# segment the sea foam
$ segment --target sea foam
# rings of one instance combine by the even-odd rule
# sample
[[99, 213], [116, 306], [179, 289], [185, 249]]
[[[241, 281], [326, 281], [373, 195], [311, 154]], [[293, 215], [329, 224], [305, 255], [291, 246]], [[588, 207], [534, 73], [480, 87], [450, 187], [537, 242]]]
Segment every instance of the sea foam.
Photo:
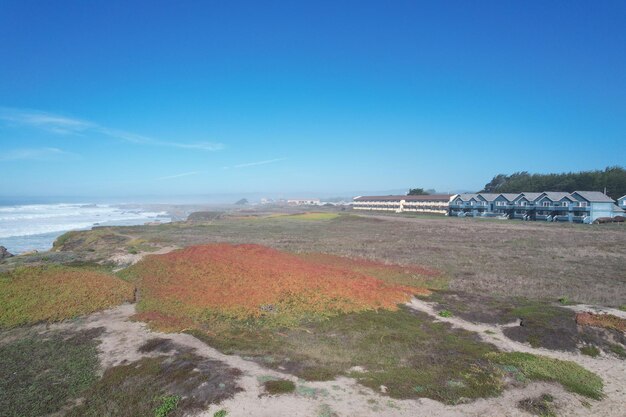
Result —
[[97, 225], [136, 225], [151, 221], [170, 222], [166, 212], [146, 211], [139, 209], [127, 209], [109, 205], [97, 204], [33, 204], [26, 205], [0, 206], [0, 245], [5, 246], [11, 252], [16, 254], [31, 250], [47, 250], [51, 248], [53, 242], [58, 236], [67, 231], [88, 229]]

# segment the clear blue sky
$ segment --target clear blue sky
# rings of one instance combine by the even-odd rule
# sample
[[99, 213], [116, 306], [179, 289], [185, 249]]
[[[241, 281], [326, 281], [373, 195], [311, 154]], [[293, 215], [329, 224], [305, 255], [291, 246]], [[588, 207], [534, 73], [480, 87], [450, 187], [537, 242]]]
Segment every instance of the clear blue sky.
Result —
[[3, 1], [0, 6], [0, 196], [122, 196], [260, 192], [334, 195], [357, 190], [391, 190], [417, 186], [443, 191], [480, 189], [494, 174], [518, 171], [553, 172], [602, 168], [626, 163], [626, 3], [622, 1], [307, 1], [168, 1]]

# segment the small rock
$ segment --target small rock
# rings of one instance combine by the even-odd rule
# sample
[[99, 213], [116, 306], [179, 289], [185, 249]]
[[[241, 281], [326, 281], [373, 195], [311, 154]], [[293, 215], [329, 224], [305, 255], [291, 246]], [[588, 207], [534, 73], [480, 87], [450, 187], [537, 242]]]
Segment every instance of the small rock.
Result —
[[8, 251], [4, 246], [0, 246], [0, 259], [4, 259], [7, 258], [15, 256], [9, 252]]

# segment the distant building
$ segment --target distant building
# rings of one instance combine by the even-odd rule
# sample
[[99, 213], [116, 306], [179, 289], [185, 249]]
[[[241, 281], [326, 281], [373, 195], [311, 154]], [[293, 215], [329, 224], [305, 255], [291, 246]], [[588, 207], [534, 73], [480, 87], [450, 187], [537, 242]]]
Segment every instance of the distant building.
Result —
[[318, 199], [290, 199], [286, 201], [288, 205], [298, 206], [305, 205], [320, 205], [320, 200]]
[[378, 196], [361, 196], [353, 198], [353, 210], [359, 210], [384, 211], [405, 212], [448, 214], [450, 199], [454, 196], [447, 194], [436, 194], [434, 195], [418, 195], [414, 196], [402, 195]]
[[614, 200], [601, 192], [593, 191], [576, 191], [572, 193], [562, 192], [543, 192], [503, 193], [499, 194], [489, 193], [461, 194], [456, 195], [451, 198], [449, 206], [449, 214], [462, 217], [470, 216], [477, 217], [503, 216], [512, 219], [577, 222], [582, 223], [591, 223], [599, 218], [616, 216], [623, 213], [623, 209], [617, 206]]
[[622, 210], [626, 210], [626, 195], [624, 195], [617, 200], [618, 204], [617, 204]]

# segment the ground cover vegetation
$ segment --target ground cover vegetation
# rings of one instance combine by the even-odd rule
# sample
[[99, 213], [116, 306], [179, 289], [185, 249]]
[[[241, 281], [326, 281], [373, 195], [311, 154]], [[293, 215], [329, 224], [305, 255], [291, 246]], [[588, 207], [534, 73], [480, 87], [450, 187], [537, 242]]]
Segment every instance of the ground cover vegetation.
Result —
[[[434, 275], [435, 271], [418, 267], [400, 269], [396, 266], [353, 260], [343, 261], [334, 257], [310, 255], [297, 256], [256, 245], [234, 245], [215, 244], [193, 247], [163, 255], [149, 256], [125, 272], [123, 276], [137, 285], [141, 293], [137, 317], [160, 329], [187, 331], [227, 354], [238, 354], [272, 368], [287, 371], [306, 380], [327, 380], [346, 374], [376, 391], [383, 385], [387, 394], [395, 398], [428, 397], [451, 404], [467, 399], [497, 395], [504, 387], [502, 370], [487, 354], [497, 353], [494, 347], [481, 341], [477, 335], [435, 322], [428, 315], [398, 306], [413, 294], [428, 295], [424, 289], [388, 282], [348, 269], [351, 265], [361, 270], [383, 270], [381, 277], [404, 282], [403, 274], [429, 273]], [[528, 373], [527, 378], [535, 378], [538, 374]], [[323, 264], [329, 258], [331, 265]]]
[[263, 384], [266, 392], [270, 395], [276, 395], [290, 393], [295, 391], [296, 387], [294, 382], [288, 380], [280, 379], [275, 380], [274, 379], [263, 382]]
[[626, 319], [621, 318], [611, 314], [596, 314], [585, 312], [580, 313], [576, 314], [576, 322], [581, 325], [598, 327], [600, 328], [611, 329], [616, 330], [622, 332], [626, 332]]
[[227, 318], [244, 320], [255, 319], [275, 324], [293, 324], [310, 315], [320, 317], [379, 308], [396, 309], [397, 304], [408, 301], [413, 294], [426, 294], [430, 292], [426, 289], [386, 283], [379, 279], [345, 268], [308, 262], [296, 256], [258, 245], [211, 244], [190, 247], [163, 255], [149, 256], [137, 265], [130, 268], [126, 273], [141, 290], [141, 299], [137, 307], [140, 312], [156, 312], [178, 318], [205, 321]]
[[0, 332], [0, 415], [30, 417], [46, 415], [81, 416], [175, 417], [197, 413], [241, 391], [236, 382], [241, 372], [221, 362], [197, 355], [192, 348], [181, 346], [168, 339], [157, 338], [149, 339], [138, 351], [151, 356], [105, 369], [103, 375], [98, 357], [98, 347], [105, 328], [82, 329], [74, 324], [66, 328], [58, 329], [47, 329], [42, 326], [22, 327]]
[[536, 415], [542, 417], [557, 417], [557, 415], [554, 404], [554, 397], [549, 394], [543, 394], [542, 396], [526, 398], [519, 401], [517, 407], [533, 415]]
[[218, 403], [240, 391], [236, 383], [241, 371], [229, 367], [224, 363], [199, 356], [190, 350], [170, 342], [165, 349], [162, 342], [152, 340], [149, 345], [143, 347], [143, 352], [155, 352], [176, 350], [175, 354], [146, 357], [134, 362], [123, 364], [106, 369], [102, 377], [90, 385], [88, 389], [82, 392], [84, 400], [64, 414], [69, 417], [134, 416], [178, 417], [196, 413], [206, 409], [209, 405]]
[[511, 339], [537, 347], [568, 351], [575, 351], [580, 349], [582, 353], [588, 354], [598, 352], [589, 356], [598, 356], [600, 348], [604, 352], [614, 354], [621, 358], [625, 357], [619, 353], [626, 343], [626, 337], [620, 327], [624, 323], [623, 319], [608, 314], [596, 315], [588, 313], [577, 313], [570, 309], [563, 307], [558, 300], [533, 300], [523, 297], [494, 297], [447, 290], [433, 292], [426, 300], [435, 303], [440, 314], [445, 313], [458, 316], [468, 321], [502, 325], [518, 322], [518, 325], [505, 327], [503, 333]]
[[[626, 261], [626, 234], [622, 225], [585, 225], [451, 218], [440, 216], [406, 216], [347, 214], [335, 211], [339, 215], [333, 220], [301, 220], [270, 217], [279, 212], [223, 213], [205, 221], [180, 222], [155, 226], [107, 227], [64, 235], [54, 252], [9, 258], [0, 264], [0, 270], [23, 264], [44, 264], [43, 256], [54, 262], [93, 261], [106, 262], [116, 253], [127, 252], [127, 244], [133, 239], [143, 239], [150, 245], [183, 247], [214, 242], [255, 243], [294, 253], [326, 253], [350, 258], [365, 259], [401, 265], [423, 265], [443, 272], [439, 286], [474, 294], [486, 294], [498, 297], [513, 295], [531, 299], [546, 298], [553, 300], [563, 297], [578, 302], [615, 306], [622, 306], [626, 297], [626, 277], [623, 273], [623, 266]], [[594, 278], [594, 286], [589, 285], [589, 276]]]
[[[571, 350], [583, 343], [585, 353], [595, 355], [595, 349], [624, 357], [624, 334], [609, 326], [577, 325], [573, 312], [558, 304], [558, 299], [623, 305], [624, 233], [616, 227], [535, 224], [427, 217], [373, 217], [336, 213], [330, 218], [305, 218], [251, 214], [235, 218], [224, 213], [194, 221], [153, 226], [111, 227], [67, 234], [55, 244], [56, 252], [9, 258], [0, 267], [12, 271], [1, 275], [0, 281], [23, 274], [41, 277], [49, 270], [89, 272], [112, 278], [107, 263], [112, 254], [159, 247], [222, 243], [210, 246], [221, 250], [187, 249], [164, 255], [149, 255], [140, 263], [119, 273], [130, 295], [135, 285], [139, 288], [138, 318], [160, 329], [190, 332], [222, 352], [235, 354], [308, 380], [328, 380], [341, 375], [352, 376], [364, 385], [395, 398], [429, 397], [450, 404], [496, 395], [511, 381], [545, 380], [559, 382], [567, 389], [594, 399], [602, 396], [602, 381], [578, 365], [532, 355], [504, 353], [481, 341], [477, 334], [457, 329], [399, 304], [415, 294], [427, 295], [426, 289], [436, 290], [429, 297], [444, 315], [491, 323], [509, 323], [520, 318], [525, 325], [507, 329], [508, 337], [537, 346]], [[180, 415], [202, 409], [236, 392], [236, 374], [216, 361], [197, 381], [192, 375], [203, 359], [165, 339], [151, 339], [139, 350], [156, 356], [109, 368], [102, 378], [74, 388], [50, 408], [60, 407], [80, 391], [87, 400], [70, 409], [71, 415], [104, 415], [130, 409], [134, 415]], [[188, 392], [196, 392], [206, 379], [214, 382], [192, 399], [174, 388], [189, 379]], [[245, 245], [234, 251], [229, 243], [252, 242], [274, 248]], [[43, 265], [55, 261], [66, 266], [23, 268], [23, 264]], [[54, 312], [57, 320], [82, 313]], [[542, 409], [539, 399], [531, 400], [527, 406]], [[588, 275], [596, 279], [594, 289], [589, 291]], [[10, 326], [51, 319], [47, 318], [26, 320]], [[31, 299], [30, 288], [20, 302]], [[96, 357], [94, 348], [86, 357]], [[93, 267], [96, 260], [106, 266]], [[94, 291], [99, 297], [109, 293]], [[46, 282], [31, 278], [34, 284]]]
[[345, 257], [321, 253], [298, 253], [297, 256], [309, 262], [319, 265], [329, 266], [348, 269], [362, 274], [380, 279], [388, 283], [424, 288], [433, 289], [446, 288], [447, 279], [442, 272], [428, 267], [416, 265], [400, 265], [388, 264], [373, 260]]
[[496, 363], [504, 366], [504, 370], [515, 375], [518, 378], [527, 378], [536, 380], [551, 381], [559, 382], [567, 390], [598, 400], [603, 398], [603, 382], [601, 378], [573, 362], [561, 360], [519, 352], [487, 353], [488, 358]]
[[91, 268], [82, 268], [53, 265], [38, 267], [22, 267], [9, 272], [0, 274], [0, 327], [10, 327], [46, 321], [51, 322], [72, 318], [123, 303], [134, 299], [134, 286], [116, 277]]
[[0, 333], [0, 414], [8, 416], [36, 417], [56, 412], [81, 395], [89, 386], [97, 381], [99, 365], [97, 354], [97, 338], [104, 329], [92, 329], [79, 332], [56, 332], [45, 334], [33, 331], [25, 331], [21, 337], [6, 337], [7, 334]]

